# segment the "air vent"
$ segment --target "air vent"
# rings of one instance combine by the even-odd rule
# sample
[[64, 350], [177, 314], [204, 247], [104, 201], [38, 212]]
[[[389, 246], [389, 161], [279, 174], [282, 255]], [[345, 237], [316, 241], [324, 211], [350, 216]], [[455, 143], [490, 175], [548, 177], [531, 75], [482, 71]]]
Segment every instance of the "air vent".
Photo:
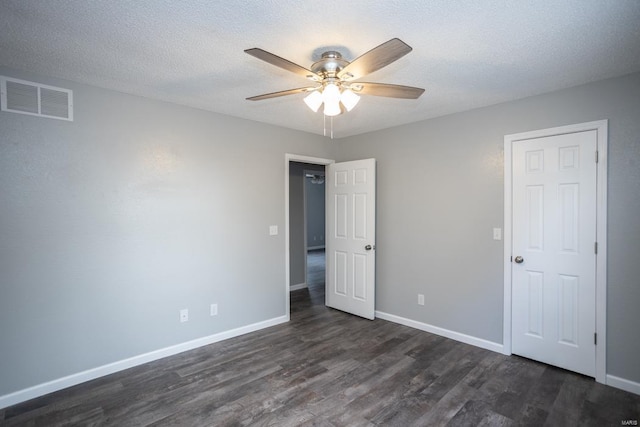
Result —
[[1, 94], [1, 110], [5, 111], [71, 121], [73, 121], [73, 92], [68, 89], [60, 88], [27, 81], [0, 76]]

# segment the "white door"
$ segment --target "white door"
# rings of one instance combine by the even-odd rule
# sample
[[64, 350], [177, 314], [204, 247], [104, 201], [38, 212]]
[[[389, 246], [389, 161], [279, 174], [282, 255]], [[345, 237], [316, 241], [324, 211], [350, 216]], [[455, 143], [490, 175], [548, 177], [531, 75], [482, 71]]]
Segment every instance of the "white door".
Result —
[[512, 352], [520, 355], [590, 376], [595, 376], [596, 286], [596, 165], [597, 131], [585, 131], [513, 142], [512, 159], [513, 176], [512, 275]]
[[327, 165], [326, 174], [326, 284], [326, 305], [356, 315], [369, 319], [374, 319], [375, 301], [375, 158]]

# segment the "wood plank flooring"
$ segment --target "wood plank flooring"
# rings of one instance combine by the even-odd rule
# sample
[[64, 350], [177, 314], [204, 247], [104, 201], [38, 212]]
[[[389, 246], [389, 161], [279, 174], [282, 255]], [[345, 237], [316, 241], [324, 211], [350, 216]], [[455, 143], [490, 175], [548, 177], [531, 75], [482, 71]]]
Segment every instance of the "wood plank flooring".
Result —
[[322, 285], [324, 286], [326, 263], [325, 249], [317, 249], [315, 250], [311, 250], [307, 252], [307, 273], [306, 282], [308, 286]]
[[324, 285], [317, 285], [291, 293], [291, 322], [146, 364], [0, 410], [0, 426], [19, 426], [105, 425], [112, 426], [376, 426], [506, 426], [510, 425], [591, 426], [620, 426], [623, 420], [640, 420], [640, 396], [595, 383], [592, 379], [515, 356], [509, 357], [379, 319], [368, 321], [324, 307]]

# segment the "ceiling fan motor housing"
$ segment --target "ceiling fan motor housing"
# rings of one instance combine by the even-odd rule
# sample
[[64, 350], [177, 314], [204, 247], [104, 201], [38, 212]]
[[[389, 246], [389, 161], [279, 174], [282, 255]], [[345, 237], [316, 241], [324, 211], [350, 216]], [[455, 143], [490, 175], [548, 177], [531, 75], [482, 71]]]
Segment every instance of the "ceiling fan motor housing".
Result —
[[336, 51], [327, 51], [322, 54], [321, 59], [313, 64], [310, 70], [324, 78], [331, 77], [336, 77], [339, 72], [349, 64], [349, 62], [343, 59], [341, 54]]

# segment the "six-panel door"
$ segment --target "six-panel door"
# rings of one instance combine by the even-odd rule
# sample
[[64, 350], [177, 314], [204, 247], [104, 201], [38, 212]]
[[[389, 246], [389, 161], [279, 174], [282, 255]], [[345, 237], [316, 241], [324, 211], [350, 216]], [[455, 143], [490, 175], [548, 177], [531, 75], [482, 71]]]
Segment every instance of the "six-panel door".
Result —
[[513, 142], [513, 257], [522, 256], [522, 262], [512, 264], [512, 351], [517, 354], [587, 375], [595, 377], [595, 292], [596, 258], [594, 247], [596, 240], [596, 159], [597, 131], [586, 131]]
[[375, 158], [327, 165], [326, 182], [327, 235], [326, 240], [327, 262], [326, 305], [347, 312], [370, 319], [374, 319], [375, 303]]

